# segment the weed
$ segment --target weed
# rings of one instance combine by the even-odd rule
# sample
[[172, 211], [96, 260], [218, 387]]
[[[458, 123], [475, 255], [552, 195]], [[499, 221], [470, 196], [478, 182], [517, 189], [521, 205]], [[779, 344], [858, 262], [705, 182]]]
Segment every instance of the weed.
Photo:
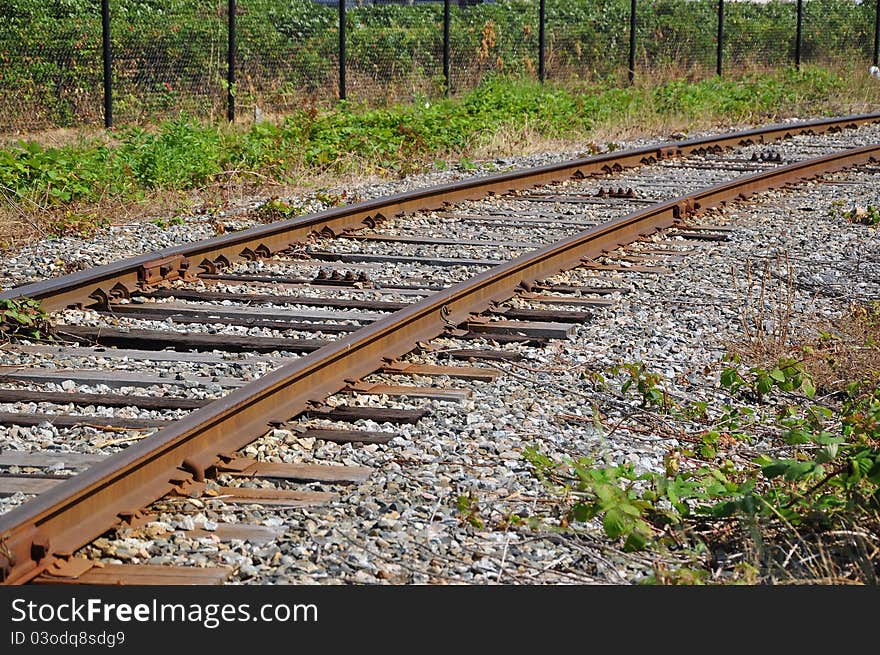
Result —
[[257, 221], [268, 223], [289, 218], [303, 214], [307, 210], [302, 206], [293, 204], [275, 197], [273, 197], [252, 212]]
[[734, 366], [723, 369], [720, 378], [721, 385], [734, 393], [746, 393], [752, 398], [760, 398], [774, 389], [787, 392], [800, 392], [809, 398], [813, 398], [816, 393], [816, 389], [811, 378], [807, 373], [802, 362], [789, 358], [780, 358], [775, 366], [769, 369], [754, 367], [750, 369], [744, 378]]
[[172, 226], [180, 226], [185, 224], [186, 222], [185, 218], [181, 215], [176, 215], [170, 218], [165, 218], [159, 217], [149, 221], [161, 229], [166, 229]]
[[88, 238], [93, 236], [101, 230], [105, 229], [110, 226], [110, 221], [106, 217], [91, 213], [83, 214], [71, 211], [65, 211], [62, 215], [50, 222], [49, 227], [49, 231], [50, 235], [58, 237], [65, 237], [74, 236], [84, 238]]
[[[811, 580], [874, 580], [880, 549], [880, 386], [876, 378], [876, 349], [871, 370], [855, 366], [838, 369], [844, 391], [837, 402], [816, 403], [811, 359], [782, 358], [772, 366], [743, 369], [737, 355], [721, 374], [721, 383], [734, 400], [748, 400], [752, 406], [732, 404], [714, 407], [705, 402], [683, 402], [668, 408], [651, 391], [653, 384], [645, 381], [643, 406], [663, 413], [665, 423], [681, 421], [675, 435], [682, 444], [671, 448], [664, 459], [664, 472], [638, 472], [630, 465], [602, 466], [588, 458], [558, 462], [532, 447], [524, 453], [536, 476], [559, 494], [563, 529], [577, 534], [593, 530], [598, 520], [606, 537], [622, 544], [625, 551], [650, 550], [658, 564], [644, 582], [698, 584], [723, 575], [726, 579], [749, 581], [810, 576]], [[848, 331], [859, 339], [820, 337], [819, 342], [833, 342], [839, 354], [843, 341], [861, 358], [865, 343], [877, 344], [880, 333], [880, 310], [871, 305], [852, 312], [848, 320], [859, 326]], [[711, 569], [688, 565], [672, 568], [665, 563], [672, 552], [689, 553], [692, 561], [714, 561]], [[629, 385], [638, 388], [638, 380], [648, 380], [641, 362], [619, 368], [630, 374]], [[726, 564], [728, 553], [740, 550], [752, 559]], [[752, 444], [773, 440], [772, 449], [750, 450]], [[797, 564], [791, 561], [792, 547], [803, 551]], [[694, 433], [694, 423], [705, 427]]]
[[480, 508], [476, 497], [471, 493], [464, 495], [459, 495], [456, 500], [456, 507], [460, 515], [461, 520], [475, 528], [480, 529], [484, 528], [484, 521], [480, 513]]
[[[424, 170], [437, 160], [460, 162], [461, 169], [474, 170], [477, 157], [502, 155], [503, 150], [562, 148], [638, 134], [663, 132], [686, 121], [695, 128], [781, 117], [798, 112], [805, 102], [816, 104], [815, 111], [831, 110], [827, 98], [855, 94], [849, 78], [826, 69], [807, 69], [796, 75], [784, 71], [687, 82], [659, 80], [620, 90], [607, 82], [584, 83], [576, 87], [514, 80], [491, 74], [471, 90], [452, 98], [374, 108], [349, 102], [327, 109], [304, 101], [282, 119], [235, 126], [212, 125], [183, 115], [150, 128], [129, 128], [114, 132], [112, 140], [92, 133], [58, 148], [27, 141], [0, 148], [0, 209], [17, 218], [0, 236], [6, 241], [42, 230], [45, 210], [56, 206], [89, 214], [97, 207], [128, 205], [168, 192], [209, 194], [219, 186], [253, 191], [272, 188], [276, 183], [325, 176], [400, 175]], [[343, 198], [319, 191], [326, 205], [335, 207]], [[279, 220], [285, 209], [277, 206], [278, 212], [265, 220]], [[502, 38], [490, 51], [504, 47]]]
[[43, 309], [39, 301], [27, 297], [15, 299], [0, 299], [0, 336], [6, 340], [21, 338], [36, 340], [49, 338], [51, 333], [51, 326], [48, 316]]
[[347, 193], [343, 192], [339, 194], [333, 193], [326, 191], [318, 191], [314, 193], [314, 199], [328, 207], [336, 207], [341, 206], [347, 202]]
[[643, 362], [625, 363], [619, 367], [613, 368], [609, 371], [615, 374], [626, 373], [628, 378], [621, 387], [621, 393], [625, 394], [635, 385], [637, 391], [641, 398], [641, 406], [658, 408], [667, 412], [673, 404], [668, 393], [663, 389], [662, 382], [663, 378], [658, 373], [648, 370]]
[[763, 360], [776, 357], [788, 352], [794, 288], [793, 273], [787, 254], [778, 254], [772, 259], [767, 259], [756, 269], [751, 260], [745, 262], [744, 271], [731, 270], [733, 285], [737, 296], [743, 337], [735, 347], [736, 351], [752, 359]]
[[856, 207], [844, 214], [849, 222], [874, 227], [880, 225], [880, 208], [874, 205], [870, 204], [865, 207]]

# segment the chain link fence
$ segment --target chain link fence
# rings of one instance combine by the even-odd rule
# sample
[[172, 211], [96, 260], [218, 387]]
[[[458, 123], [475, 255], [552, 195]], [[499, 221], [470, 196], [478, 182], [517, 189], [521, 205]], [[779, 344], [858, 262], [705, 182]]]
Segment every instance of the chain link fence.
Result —
[[111, 37], [113, 84], [114, 116], [119, 123], [139, 123], [180, 111], [211, 118], [223, 116], [225, 98], [218, 92], [225, 73], [227, 55], [226, 0], [111, 1]]
[[[377, 0], [327, 0], [5, 0], [0, 9], [0, 133], [11, 134], [69, 126], [148, 123], [183, 112], [208, 120], [222, 120], [235, 111], [236, 121], [257, 120], [298, 108], [331, 105], [341, 99], [378, 106], [466, 92], [490, 76], [572, 83], [603, 82], [624, 85], [630, 80], [696, 79], [707, 76], [815, 63], [845, 69], [866, 69], [877, 58], [877, 0], [771, 0], [764, 2], [717, 0], [448, 0]], [[105, 112], [104, 64], [110, 67], [112, 114]]]
[[64, 2], [12, 3], [0, 9], [0, 132], [9, 133], [32, 128], [100, 123], [102, 119], [102, 32], [100, 11], [94, 11], [84, 14]]

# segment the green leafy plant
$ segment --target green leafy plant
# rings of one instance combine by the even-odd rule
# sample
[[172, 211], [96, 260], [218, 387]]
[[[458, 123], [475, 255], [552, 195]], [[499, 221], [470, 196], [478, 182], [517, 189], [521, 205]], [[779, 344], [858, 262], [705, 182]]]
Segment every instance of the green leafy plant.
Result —
[[161, 229], [167, 229], [167, 227], [184, 225], [186, 222], [185, 218], [181, 215], [175, 215], [175, 216], [168, 218], [159, 217], [149, 221]]
[[627, 363], [612, 370], [615, 374], [625, 373], [628, 377], [621, 387], [621, 393], [626, 394], [634, 385], [641, 398], [643, 407], [655, 407], [666, 411], [670, 409], [674, 403], [663, 387], [663, 378], [658, 373], [651, 371], [641, 362]]
[[880, 225], [880, 208], [874, 205], [870, 204], [863, 208], [856, 207], [846, 213], [846, 217], [850, 222], [874, 227]]
[[[786, 405], [762, 418], [753, 410], [726, 405], [720, 415], [709, 416], [703, 407], [672, 414], [666, 420], [704, 418], [712, 426], [695, 437], [680, 433], [689, 443], [673, 448], [665, 459], [665, 472], [637, 471], [630, 465], [603, 466], [589, 458], [555, 461], [532, 447], [523, 454], [537, 476], [558, 494], [562, 519], [557, 528], [531, 519], [532, 528], [562, 529], [575, 533], [594, 530], [593, 520], [599, 520], [604, 535], [629, 551], [651, 549], [659, 557], [657, 571], [644, 582], [695, 583], [706, 581], [708, 572], [686, 566], [671, 571], [662, 563], [669, 553], [687, 551], [698, 560], [715, 549], [730, 549], [730, 519], [737, 519], [762, 549], [779, 544], [782, 560], [790, 548], [786, 539], [794, 539], [803, 548], [809, 543], [844, 542], [853, 531], [868, 535], [880, 527], [880, 385], [871, 388], [853, 387], [845, 402], [834, 408], [814, 404]], [[758, 454], [749, 461], [738, 458], [738, 463], [720, 454], [719, 444], [728, 449], [756, 439], [752, 431], [774, 431], [785, 455]], [[769, 560], [757, 568], [745, 561], [729, 570], [726, 574], [751, 580], [765, 574]], [[753, 387], [765, 380], [763, 374], [754, 374], [747, 380], [728, 373], [727, 382]], [[768, 378], [792, 390], [797, 388], [796, 372]], [[824, 553], [827, 568], [829, 558], [846, 557], [846, 546], [835, 545], [842, 553]], [[754, 399], [763, 404], [770, 396], [757, 393]]]
[[482, 529], [485, 524], [480, 512], [479, 504], [477, 498], [471, 493], [459, 495], [456, 500], [456, 508], [460, 515], [461, 520], [475, 528]]
[[88, 238], [93, 236], [110, 225], [110, 221], [106, 217], [93, 213], [83, 214], [71, 211], [65, 211], [63, 215], [50, 222], [49, 227], [49, 232], [54, 236], [60, 237], [75, 236], [83, 238]]
[[276, 197], [269, 200], [253, 211], [254, 217], [258, 220], [265, 223], [269, 223], [299, 215], [305, 212], [305, 208], [301, 206], [292, 204]]
[[48, 317], [39, 301], [27, 297], [14, 299], [0, 299], [0, 334], [4, 339], [23, 338], [34, 340], [49, 338], [51, 334], [51, 325]]
[[768, 369], [757, 367], [750, 368], [744, 377], [735, 367], [728, 367], [723, 370], [720, 377], [720, 384], [734, 393], [748, 393], [758, 397], [768, 394], [774, 389], [787, 392], [799, 392], [811, 399], [815, 394], [816, 390], [811, 378], [806, 372], [802, 362], [789, 358], [782, 358], [777, 361], [776, 366]]
[[325, 191], [318, 191], [314, 193], [314, 199], [329, 207], [337, 207], [345, 204], [347, 196], [345, 192], [338, 194]]

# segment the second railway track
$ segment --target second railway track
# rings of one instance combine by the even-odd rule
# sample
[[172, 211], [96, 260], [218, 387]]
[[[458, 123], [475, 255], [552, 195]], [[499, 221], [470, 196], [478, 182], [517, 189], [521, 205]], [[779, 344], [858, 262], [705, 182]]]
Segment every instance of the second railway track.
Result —
[[[787, 126], [593, 157], [580, 161], [409, 193], [257, 228], [5, 292], [0, 298], [35, 297], [54, 313], [59, 344], [9, 344], [3, 351], [0, 371], [1, 491], [12, 495], [0, 520], [0, 572], [5, 582], [220, 582], [234, 570], [135, 564], [98, 565], [76, 552], [116, 525], [138, 526], [154, 517], [153, 502], [164, 497], [281, 508], [307, 508], [327, 503], [382, 470], [346, 461], [344, 448], [393, 449], [394, 431], [417, 423], [427, 411], [386, 407], [388, 397], [427, 398], [432, 402], [465, 401], [470, 391], [449, 381], [492, 382], [518, 354], [511, 345], [564, 339], [595, 310], [614, 304], [626, 290], [600, 277], [593, 285], [560, 284], [552, 276], [572, 268], [650, 275], [688, 253], [689, 245], [728, 239], [727, 230], [697, 223], [698, 214], [749, 195], [852, 166], [873, 165], [880, 156], [878, 115]], [[336, 465], [316, 463], [292, 447], [285, 457], [264, 458], [252, 442], [275, 432], [294, 435], [291, 443], [341, 444]], [[219, 530], [236, 539], [272, 539], [266, 527], [231, 524]], [[619, 248], [662, 231], [662, 236], [635, 252], [608, 257]]]

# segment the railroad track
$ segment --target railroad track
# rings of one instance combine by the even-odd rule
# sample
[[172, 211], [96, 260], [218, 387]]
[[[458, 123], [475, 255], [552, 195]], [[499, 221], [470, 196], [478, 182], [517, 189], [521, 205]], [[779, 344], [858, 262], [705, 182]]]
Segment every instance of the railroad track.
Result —
[[[424, 419], [427, 410], [385, 407], [388, 398], [425, 398], [433, 403], [463, 401], [470, 385], [490, 382], [503, 373], [493, 363], [515, 360], [517, 344], [564, 339], [595, 310], [611, 305], [626, 291], [600, 279], [589, 287], [553, 282], [560, 271], [582, 269], [650, 275], [664, 271], [663, 263], [688, 256], [690, 245], [728, 239], [726, 230], [697, 223], [698, 214], [762, 191], [879, 160], [878, 114], [782, 126], [644, 148], [410, 192], [246, 230], [7, 291], [0, 298], [35, 297], [54, 315], [56, 343], [6, 344], [0, 363], [0, 392], [2, 436], [0, 491], [8, 496], [0, 523], [0, 574], [5, 582], [142, 583], [220, 582], [234, 571], [225, 567], [180, 567], [140, 564], [97, 565], [77, 552], [112, 527], [141, 525], [153, 518], [150, 505], [163, 498], [302, 509], [332, 502], [340, 491], [382, 472], [370, 466], [306, 462], [293, 449], [285, 461], [262, 459], [258, 441], [280, 430], [317, 443], [392, 450], [395, 431]], [[261, 526], [230, 524], [208, 530], [227, 539], [272, 539]], [[619, 253], [619, 247], [642, 241], [636, 252]]]

